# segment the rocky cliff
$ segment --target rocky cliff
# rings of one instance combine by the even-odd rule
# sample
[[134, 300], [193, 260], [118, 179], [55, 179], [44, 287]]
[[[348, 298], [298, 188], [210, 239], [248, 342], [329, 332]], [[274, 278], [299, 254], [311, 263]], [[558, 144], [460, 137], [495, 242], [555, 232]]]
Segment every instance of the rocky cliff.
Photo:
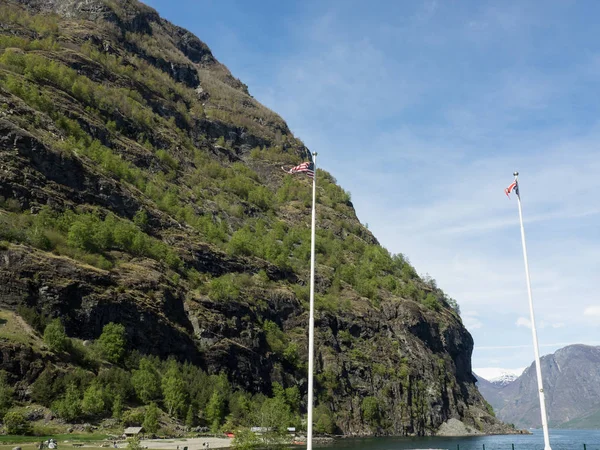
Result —
[[[572, 345], [563, 348], [550, 355], [546, 355], [541, 358], [541, 367], [549, 425], [553, 427], [580, 428], [600, 428], [598, 420], [600, 412], [600, 346]], [[478, 386], [485, 398], [491, 403], [499, 418], [520, 427], [541, 427], [541, 421], [535, 363], [533, 363], [514, 381], [503, 386], [491, 384], [482, 379]]]
[[[0, 5], [0, 308], [46, 319], [60, 317], [69, 336], [91, 342], [98, 338], [105, 324], [113, 322], [125, 325], [128, 350], [191, 363], [213, 374], [224, 372], [233, 386], [250, 393], [271, 395], [273, 383], [301, 387], [302, 408], [306, 409], [307, 297], [309, 243], [310, 185], [307, 179], [285, 175], [280, 168], [310, 158], [310, 152], [289, 130], [285, 122], [250, 96], [247, 87], [214, 58], [209, 48], [191, 33], [167, 22], [152, 9], [134, 1], [91, 0], [1, 1]], [[390, 255], [357, 219], [349, 196], [328, 172], [318, 171], [318, 199], [316, 358], [318, 403], [332, 412], [336, 430], [345, 434], [431, 434], [452, 417], [479, 431], [500, 432], [507, 429], [488, 413], [471, 372], [472, 339], [444, 293], [430, 280], [422, 280], [402, 255]], [[57, 356], [23, 338], [0, 332], [0, 368], [9, 372], [26, 402], [29, 386], [48, 365], [58, 364]]]

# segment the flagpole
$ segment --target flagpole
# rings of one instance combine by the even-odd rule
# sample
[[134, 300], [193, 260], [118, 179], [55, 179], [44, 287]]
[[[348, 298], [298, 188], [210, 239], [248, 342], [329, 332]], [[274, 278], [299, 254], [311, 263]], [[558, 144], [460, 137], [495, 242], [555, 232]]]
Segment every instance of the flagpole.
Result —
[[530, 279], [524, 226], [523, 221], [520, 193], [518, 189], [518, 172], [514, 172], [515, 180], [517, 184], [517, 191], [518, 207], [520, 222], [521, 236], [524, 260], [526, 279], [529, 301], [530, 316], [535, 356], [536, 371], [539, 394], [539, 398], [541, 413], [541, 418], [545, 445], [544, 450], [551, 450], [549, 438], [545, 400], [541, 370], [538, 341], [535, 323], [534, 312]]
[[314, 345], [314, 289], [315, 267], [315, 240], [316, 208], [316, 182], [317, 176], [316, 159], [317, 153], [312, 153], [312, 159], [314, 172], [313, 179], [312, 206], [311, 239], [311, 255], [310, 278], [310, 294], [309, 317], [309, 349], [308, 372], [308, 399], [307, 450], [312, 450], [313, 418], [313, 397], [314, 391], [313, 387]]

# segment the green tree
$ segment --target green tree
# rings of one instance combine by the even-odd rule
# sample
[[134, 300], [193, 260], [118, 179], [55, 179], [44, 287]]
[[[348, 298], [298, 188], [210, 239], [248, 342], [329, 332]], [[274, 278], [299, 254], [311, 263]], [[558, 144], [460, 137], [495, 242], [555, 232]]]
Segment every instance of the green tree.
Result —
[[232, 276], [229, 274], [221, 277], [212, 279], [209, 284], [209, 290], [208, 294], [211, 299], [218, 302], [227, 301], [232, 301], [236, 300], [239, 296], [240, 292], [238, 288], [234, 285], [234, 281]]
[[140, 209], [135, 215], [133, 219], [134, 224], [138, 226], [141, 230], [145, 231], [148, 225], [148, 215], [146, 211], [142, 209]]
[[53, 320], [46, 326], [43, 337], [45, 342], [51, 350], [58, 352], [66, 351], [69, 347], [70, 341], [65, 332], [64, 326], [58, 318]]
[[8, 384], [7, 375], [6, 371], [0, 371], [0, 415], [4, 415], [11, 407], [13, 403], [14, 389]]
[[379, 405], [377, 399], [374, 397], [370, 396], [364, 398], [362, 402], [362, 413], [364, 421], [368, 424], [375, 427], [378, 426], [380, 418]]
[[146, 358], [142, 358], [140, 361], [139, 369], [133, 371], [131, 381], [137, 396], [145, 405], [151, 402], [151, 401], [160, 400], [161, 392], [161, 388], [160, 377], [151, 361]]
[[153, 401], [146, 409], [143, 423], [143, 427], [147, 432], [152, 433], [157, 433], [159, 426], [159, 410], [156, 404]]
[[206, 414], [208, 422], [211, 424], [211, 427], [214, 432], [218, 431], [219, 428], [225, 416], [225, 397], [222, 392], [215, 390], [212, 395], [210, 399], [206, 408]]
[[77, 420], [81, 417], [81, 401], [79, 389], [75, 383], [70, 383], [67, 388], [65, 395], [60, 399], [54, 402], [51, 409], [61, 418], [70, 422]]
[[298, 413], [300, 408], [301, 397], [300, 392], [298, 386], [293, 386], [285, 389], [285, 399], [290, 408], [293, 413]]
[[168, 409], [168, 413], [170, 416], [177, 415], [181, 417], [185, 411], [185, 407], [187, 398], [187, 394], [184, 380], [179, 367], [175, 361], [170, 361], [168, 370], [163, 377], [161, 382], [164, 401], [165, 405]]
[[112, 417], [116, 419], [121, 419], [123, 413], [124, 407], [122, 396], [117, 394], [113, 401], [112, 410]]
[[195, 427], [197, 423], [196, 418], [196, 413], [195, 409], [191, 403], [189, 406], [186, 414], [185, 425], [189, 428]]
[[252, 431], [248, 429], [241, 429], [236, 432], [234, 439], [232, 443], [232, 448], [238, 450], [250, 450], [254, 449], [258, 447], [262, 444], [261, 439]]
[[84, 394], [83, 398], [81, 402], [81, 408], [84, 413], [89, 416], [94, 417], [100, 416], [105, 410], [105, 405], [103, 391], [101, 387], [96, 383], [92, 383], [87, 389]]
[[27, 435], [31, 433], [31, 427], [29, 423], [23, 413], [19, 411], [8, 411], [4, 416], [3, 421], [7, 434], [14, 435]]
[[35, 401], [40, 403], [45, 406], [50, 406], [53, 401], [55, 400], [58, 395], [57, 381], [61, 380], [57, 378], [57, 374], [51, 369], [47, 367], [40, 375], [32, 385], [32, 397]]
[[423, 301], [423, 304], [429, 309], [436, 311], [440, 311], [441, 307], [441, 305], [439, 301], [435, 295], [431, 293], [429, 293]]
[[233, 420], [236, 425], [242, 424], [245, 425], [250, 425], [249, 420], [250, 413], [252, 404], [250, 396], [248, 393], [241, 391], [235, 391], [231, 396], [229, 400], [228, 407]]
[[132, 410], [125, 411], [122, 415], [122, 421], [125, 426], [141, 426], [145, 417], [145, 412], [139, 409], [130, 409]]
[[101, 335], [98, 340], [99, 346], [104, 357], [109, 361], [113, 363], [117, 363], [121, 361], [125, 352], [125, 327], [121, 324], [109, 323], [104, 326]]
[[264, 401], [257, 413], [256, 419], [259, 425], [259, 426], [269, 428], [280, 433], [286, 430], [284, 429], [291, 424], [292, 420], [290, 409], [283, 396], [277, 396], [274, 398], [269, 398]]
[[127, 438], [128, 444], [127, 449], [130, 450], [142, 450], [143, 447], [141, 446], [139, 437], [138, 436], [134, 436], [128, 439]]
[[100, 371], [97, 378], [102, 385], [105, 392], [108, 392], [113, 399], [119, 396], [123, 402], [132, 397], [134, 393], [134, 390], [131, 384], [131, 372], [125, 370], [119, 367], [113, 366]]
[[335, 430], [335, 424], [331, 412], [327, 406], [322, 403], [315, 408], [314, 413], [314, 424], [316, 433], [328, 434], [332, 434]]

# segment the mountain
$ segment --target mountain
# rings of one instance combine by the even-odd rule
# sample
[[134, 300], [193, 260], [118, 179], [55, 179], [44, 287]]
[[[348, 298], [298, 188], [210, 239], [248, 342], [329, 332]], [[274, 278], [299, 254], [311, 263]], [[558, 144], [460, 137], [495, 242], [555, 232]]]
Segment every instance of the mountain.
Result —
[[[553, 427], [576, 428], [600, 428], [600, 346], [572, 345], [563, 348], [550, 355], [546, 355], [540, 358], [549, 426]], [[498, 417], [505, 422], [513, 423], [519, 427], [541, 427], [541, 423], [535, 363], [532, 363], [515, 381], [503, 385], [489, 382], [479, 378], [478, 387], [483, 396], [493, 407]]]
[[[127, 423], [137, 424], [157, 405], [172, 419], [226, 431], [241, 426], [296, 423], [306, 411], [311, 184], [307, 177], [286, 175], [280, 166], [290, 167], [311, 158], [311, 152], [291, 133], [283, 118], [259, 103], [197, 37], [161, 18], [155, 10], [133, 0], [3, 0], [0, 4], [0, 332], [0, 390], [12, 405], [41, 404], [67, 422], [96, 421], [111, 415]], [[328, 172], [318, 170], [316, 300], [316, 429], [324, 433], [430, 435], [449, 420], [462, 421], [467, 432], [502, 432], [508, 429], [488, 413], [471, 372], [472, 338], [463, 325], [454, 302], [432, 280], [419, 277], [404, 255], [390, 255], [357, 219], [350, 197]]]
[[503, 374], [490, 380], [493, 384], [500, 386], [505, 386], [511, 383], [517, 379], [518, 375], [511, 373], [505, 373]]
[[523, 369], [515, 369], [489, 368], [482, 368], [478, 369], [474, 369], [475, 375], [478, 380], [484, 379], [491, 383], [499, 386], [503, 386], [512, 382], [518, 378], [523, 371]]

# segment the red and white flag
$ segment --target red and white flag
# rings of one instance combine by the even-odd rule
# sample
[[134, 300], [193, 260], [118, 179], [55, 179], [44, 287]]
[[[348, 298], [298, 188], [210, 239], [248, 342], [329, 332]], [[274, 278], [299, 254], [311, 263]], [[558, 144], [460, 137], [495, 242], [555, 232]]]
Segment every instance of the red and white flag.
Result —
[[314, 177], [314, 165], [313, 163], [309, 161], [310, 162], [304, 162], [299, 165], [292, 168], [288, 170], [282, 167], [282, 168], [285, 172], [290, 174], [303, 173], [312, 178]]
[[514, 192], [520, 199], [518, 183], [516, 180], [508, 186], [504, 191], [508, 198], [509, 197], [510, 199], [510, 195], [509, 194], [514, 191]]

